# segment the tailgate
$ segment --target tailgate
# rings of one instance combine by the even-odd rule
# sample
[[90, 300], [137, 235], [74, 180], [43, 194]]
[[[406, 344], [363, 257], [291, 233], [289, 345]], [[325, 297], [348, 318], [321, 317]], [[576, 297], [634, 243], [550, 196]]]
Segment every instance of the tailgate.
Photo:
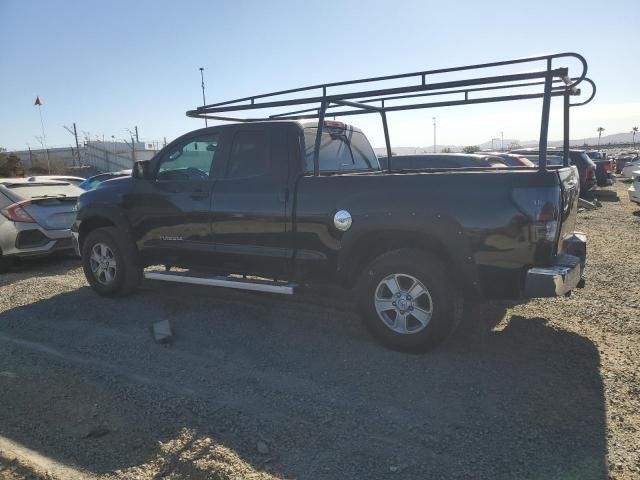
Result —
[[68, 197], [62, 198], [32, 199], [29, 205], [24, 206], [24, 210], [42, 227], [48, 230], [65, 229], [69, 229], [76, 218], [75, 205], [78, 198]]
[[576, 166], [562, 168], [557, 170], [560, 179], [561, 189], [561, 222], [559, 239], [561, 244], [563, 239], [568, 235], [575, 230], [578, 205], [578, 199], [580, 191], [580, 182], [578, 172]]

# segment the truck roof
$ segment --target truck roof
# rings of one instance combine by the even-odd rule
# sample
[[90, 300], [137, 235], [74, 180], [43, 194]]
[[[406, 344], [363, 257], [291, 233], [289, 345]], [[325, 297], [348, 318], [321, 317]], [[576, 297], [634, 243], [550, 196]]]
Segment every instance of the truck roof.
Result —
[[[251, 129], [262, 126], [278, 124], [283, 125], [289, 125], [301, 130], [311, 128], [317, 128], [319, 122], [316, 120], [277, 120], [267, 120], [247, 122], [236, 122], [217, 125], [199, 129], [188, 132], [188, 134], [196, 133], [204, 133], [215, 130], [230, 129]], [[329, 120], [324, 120], [324, 128], [339, 128], [355, 132], [359, 132], [362, 133], [362, 130], [356, 126], [339, 121]]]

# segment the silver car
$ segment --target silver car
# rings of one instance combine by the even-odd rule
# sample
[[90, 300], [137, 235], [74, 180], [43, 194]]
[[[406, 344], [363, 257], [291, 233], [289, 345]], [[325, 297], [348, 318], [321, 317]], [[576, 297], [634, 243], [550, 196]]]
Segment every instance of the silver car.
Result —
[[12, 259], [20, 257], [31, 257], [47, 255], [57, 251], [72, 249], [70, 228], [75, 218], [75, 206], [77, 199], [84, 191], [78, 187], [67, 182], [48, 180], [35, 181], [27, 179], [0, 179], [0, 270], [8, 265]]

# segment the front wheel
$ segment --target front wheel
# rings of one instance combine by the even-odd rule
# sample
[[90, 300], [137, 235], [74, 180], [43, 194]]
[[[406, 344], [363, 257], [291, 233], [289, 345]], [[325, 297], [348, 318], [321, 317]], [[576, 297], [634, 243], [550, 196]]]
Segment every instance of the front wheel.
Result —
[[142, 267], [139, 266], [135, 249], [115, 227], [103, 227], [90, 232], [84, 242], [82, 250], [82, 263], [84, 272], [88, 282], [95, 291], [101, 295], [112, 296], [132, 293], [139, 285], [142, 278]]
[[392, 348], [405, 351], [420, 352], [428, 350], [439, 344], [455, 326], [458, 315], [459, 296], [456, 291], [444, 265], [432, 254], [416, 249], [399, 249], [379, 256], [368, 265], [360, 277], [357, 288], [361, 308], [363, 312], [365, 323], [374, 336]]

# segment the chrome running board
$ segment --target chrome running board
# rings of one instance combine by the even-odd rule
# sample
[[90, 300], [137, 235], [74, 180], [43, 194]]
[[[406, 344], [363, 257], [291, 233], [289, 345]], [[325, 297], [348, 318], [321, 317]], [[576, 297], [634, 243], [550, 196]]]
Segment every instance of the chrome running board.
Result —
[[274, 293], [288, 295], [293, 295], [296, 285], [291, 283], [270, 281], [238, 279], [230, 277], [198, 277], [191, 275], [186, 272], [163, 272], [152, 271], [148, 272], [144, 272], [144, 279], [157, 280], [200, 285], [229, 288], [244, 290]]

